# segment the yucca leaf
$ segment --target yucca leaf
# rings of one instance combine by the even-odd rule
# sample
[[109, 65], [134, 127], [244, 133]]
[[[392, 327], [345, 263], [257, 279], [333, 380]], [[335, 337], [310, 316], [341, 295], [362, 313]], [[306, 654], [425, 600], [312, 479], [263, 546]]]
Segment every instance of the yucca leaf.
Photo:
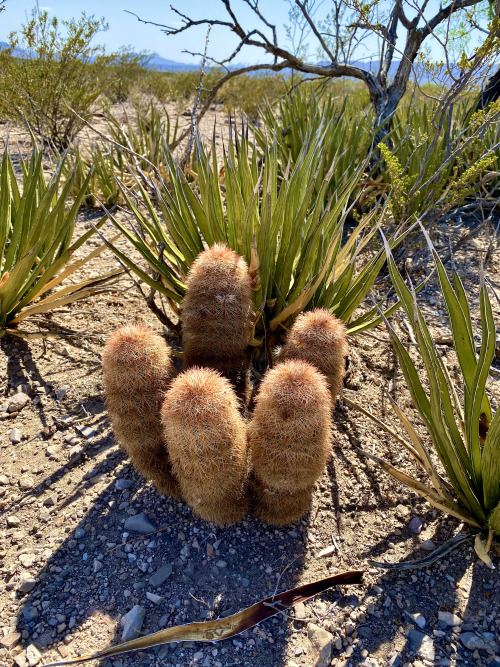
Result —
[[491, 512], [500, 501], [500, 410], [497, 410], [489, 428], [486, 436], [482, 453], [481, 465], [483, 476], [483, 484], [484, 504], [487, 512]]

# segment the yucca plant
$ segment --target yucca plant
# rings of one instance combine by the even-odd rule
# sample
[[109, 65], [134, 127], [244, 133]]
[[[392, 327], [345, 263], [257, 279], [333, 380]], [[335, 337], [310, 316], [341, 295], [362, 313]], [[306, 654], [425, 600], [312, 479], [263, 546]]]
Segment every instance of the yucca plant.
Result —
[[[374, 457], [388, 473], [424, 497], [434, 506], [474, 526], [500, 536], [500, 410], [493, 417], [486, 390], [486, 385], [491, 363], [495, 354], [495, 324], [483, 273], [481, 274], [480, 305], [482, 332], [480, 350], [476, 352], [469, 302], [461, 280], [455, 271], [451, 281], [428, 235], [422, 227], [434, 259], [442, 296], [448, 313], [455, 350], [461, 371], [463, 397], [461, 398], [436, 347], [416, 300], [415, 294], [406, 286], [397, 268], [387, 243], [386, 246], [387, 260], [392, 281], [412, 328], [425, 371], [425, 381], [421, 380], [410, 355], [390, 324], [386, 323], [415, 407], [425, 426], [434, 446], [434, 452], [427, 447], [411, 420], [396, 403], [392, 404], [411, 442], [399, 439], [411, 453], [419, 465], [428, 475], [430, 484], [425, 484], [398, 470], [383, 460]], [[433, 461], [433, 453], [437, 455], [446, 476], [443, 477]]]
[[[63, 281], [104, 250], [106, 246], [101, 245], [82, 258], [71, 262], [73, 254], [88, 240], [95, 230], [90, 230], [72, 242], [75, 226], [75, 220], [88, 184], [86, 179], [70, 207], [66, 207], [72, 185], [71, 177], [61, 184], [63, 163], [60, 163], [52, 177], [46, 182], [43, 169], [42, 154], [36, 150], [30, 159], [21, 161], [22, 175], [22, 188], [18, 185], [12, 161], [7, 151], [2, 157], [0, 171], [0, 334], [23, 334], [13, 327], [31, 315], [40, 314], [96, 293], [101, 290], [103, 284], [116, 277], [121, 272], [115, 270], [93, 278], [61, 287]], [[107, 218], [103, 218], [97, 226], [101, 226]]]
[[320, 98], [308, 87], [300, 87], [281, 99], [278, 105], [272, 105], [266, 101], [261, 111], [262, 129], [255, 127], [256, 142], [261, 150], [265, 150], [268, 143], [274, 139], [276, 143], [280, 167], [284, 172], [290, 166], [296, 165], [305, 144], [309, 143], [313, 137], [320, 140], [324, 148], [318, 168], [320, 180], [328, 174], [330, 181], [330, 190], [344, 187], [366, 157], [372, 140], [372, 123], [361, 107], [345, 97], [341, 104], [333, 94], [325, 94]]
[[167, 149], [169, 186], [156, 187], [157, 209], [139, 180], [137, 187], [138, 199], [123, 187], [123, 195], [138, 224], [130, 230], [116, 219], [114, 223], [147, 262], [157, 278], [144, 271], [137, 262], [112, 245], [118, 257], [146, 283], [169, 299], [174, 310], [184, 297], [188, 270], [203, 248], [222, 242], [247, 260], [253, 280], [253, 301], [257, 316], [255, 345], [260, 345], [269, 334], [282, 331], [300, 312], [309, 307], [326, 307], [346, 323], [350, 332], [372, 327], [379, 316], [375, 308], [356, 319], [354, 313], [371, 288], [385, 260], [383, 248], [358, 266], [359, 255], [375, 234], [375, 209], [361, 221], [346, 239], [343, 234], [348, 202], [359, 180], [363, 165], [353, 172], [347, 183], [325, 202], [324, 194], [329, 184], [328, 175], [318, 182], [318, 170], [323, 161], [324, 149], [315, 134], [305, 146], [295, 168], [279, 176], [277, 142], [269, 144], [260, 161], [257, 151], [244, 136], [229, 141], [222, 163], [218, 162], [214, 145], [210, 158], [201, 142], [197, 142], [194, 170], [196, 182], [190, 184]]

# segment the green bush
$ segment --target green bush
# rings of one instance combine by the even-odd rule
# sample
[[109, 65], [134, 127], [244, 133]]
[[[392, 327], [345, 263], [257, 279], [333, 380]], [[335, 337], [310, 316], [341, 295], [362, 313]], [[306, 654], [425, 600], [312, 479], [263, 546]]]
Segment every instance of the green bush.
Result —
[[[66, 149], [83, 123], [71, 110], [87, 120], [91, 117], [92, 110], [106, 86], [106, 68], [113, 60], [113, 56], [106, 56], [103, 47], [91, 45], [97, 33], [108, 28], [103, 19], [98, 20], [83, 13], [80, 19], [60, 22], [55, 17], [50, 19], [47, 12], [34, 9], [30, 20], [17, 31], [9, 36], [9, 49], [0, 52], [0, 106], [6, 116], [22, 123], [39, 138], [47, 140], [58, 149]], [[15, 48], [25, 52], [25, 57], [13, 57], [12, 52]]]
[[[114, 278], [121, 272], [115, 270], [103, 275], [62, 287], [61, 283], [104, 250], [105, 246], [99, 246], [82, 259], [72, 260], [73, 253], [83, 245], [96, 230], [92, 229], [73, 241], [75, 219], [87, 186], [85, 181], [69, 210], [66, 205], [72, 185], [71, 175], [62, 185], [61, 178], [64, 161], [58, 164], [51, 179], [46, 183], [43, 169], [42, 154], [36, 151], [30, 160], [21, 162], [23, 187], [19, 188], [10, 155], [5, 151], [0, 164], [0, 336], [6, 333], [21, 334], [15, 326], [29, 316], [45, 313], [55, 308], [89, 296], [99, 291], [101, 285]], [[104, 219], [97, 226], [103, 225]]]

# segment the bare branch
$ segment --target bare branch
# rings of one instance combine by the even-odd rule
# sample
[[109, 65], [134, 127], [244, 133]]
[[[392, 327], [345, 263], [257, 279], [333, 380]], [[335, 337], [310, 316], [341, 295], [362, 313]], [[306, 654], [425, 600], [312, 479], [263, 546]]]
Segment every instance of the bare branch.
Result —
[[295, 0], [297, 5], [300, 9], [311, 28], [321, 45], [323, 49], [330, 58], [332, 63], [336, 61], [335, 57], [331, 52], [329, 48], [318, 30], [311, 17], [306, 9], [305, 4], [299, 0]]

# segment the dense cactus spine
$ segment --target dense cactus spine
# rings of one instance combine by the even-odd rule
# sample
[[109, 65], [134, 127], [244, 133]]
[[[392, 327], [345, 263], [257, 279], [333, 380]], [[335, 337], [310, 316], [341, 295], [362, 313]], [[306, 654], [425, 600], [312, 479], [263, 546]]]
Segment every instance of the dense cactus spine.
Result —
[[161, 337], [149, 328], [138, 324], [129, 324], [118, 329], [111, 335], [104, 348], [102, 360], [107, 408], [115, 435], [131, 459], [134, 466], [162, 492], [175, 497], [180, 497], [180, 489], [173, 474], [164, 444], [160, 413], [163, 398], [175, 373], [175, 369], [169, 353], [169, 348]]
[[339, 395], [345, 373], [345, 361], [348, 351], [348, 345], [345, 324], [325, 309], [315, 309], [298, 316], [291, 328], [286, 342], [279, 355], [279, 362], [288, 359], [301, 359], [313, 365], [325, 374], [334, 399]]
[[301, 489], [311, 486], [322, 473], [331, 449], [331, 417], [332, 401], [325, 378], [316, 368], [302, 360], [288, 360], [279, 364], [267, 373], [260, 387], [252, 419], [249, 425], [249, 441], [253, 467], [256, 475], [266, 484], [277, 490], [287, 491]]
[[262, 520], [267, 523], [278, 526], [282, 526], [293, 522], [301, 518], [310, 508], [314, 486], [292, 491], [278, 491], [266, 485], [257, 478], [254, 481], [255, 513]]
[[161, 412], [165, 440], [174, 472], [179, 481], [183, 497], [198, 515], [205, 519], [222, 525], [240, 520], [248, 510], [247, 486], [248, 470], [247, 439], [245, 423], [238, 410], [238, 402], [234, 391], [228, 380], [212, 369], [194, 367], [184, 372], [175, 379], [166, 395]]
[[251, 282], [246, 262], [243, 258], [223, 244], [217, 244], [200, 253], [190, 269], [187, 281], [186, 294], [182, 304], [182, 334], [184, 357], [184, 370], [194, 366], [209, 367], [218, 370], [240, 388], [244, 383], [244, 377], [248, 363], [245, 350], [251, 339], [253, 328], [253, 316]]

